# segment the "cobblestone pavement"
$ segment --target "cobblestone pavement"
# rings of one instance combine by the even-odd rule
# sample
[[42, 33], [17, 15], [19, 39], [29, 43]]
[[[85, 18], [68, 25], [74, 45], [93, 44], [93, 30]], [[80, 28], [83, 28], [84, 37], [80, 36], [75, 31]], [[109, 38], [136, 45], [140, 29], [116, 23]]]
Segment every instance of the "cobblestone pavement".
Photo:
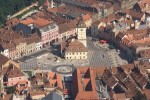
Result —
[[92, 39], [91, 37], [87, 37], [87, 47], [89, 51], [88, 52], [88, 59], [86, 60], [65, 60], [51, 53], [49, 48], [45, 48], [45, 49], [38, 51], [40, 52], [33, 53], [30, 55], [23, 57], [20, 59], [18, 59], [19, 62], [22, 70], [25, 71], [29, 71], [33, 70], [38, 67], [42, 70], [44, 71], [48, 71], [57, 66], [65, 65], [72, 66], [72, 64], [75, 68], [80, 67], [91, 66], [95, 67], [106, 66], [104, 67], [116, 66], [124, 64], [128, 63], [127, 62], [126, 60], [122, 60], [120, 56], [119, 55], [119, 51], [118, 53], [115, 49], [111, 50], [108, 49], [108, 44], [100, 44], [97, 42], [92, 41]]
[[99, 46], [99, 43], [95, 42], [92, 41], [90, 36], [89, 38], [88, 36], [87, 41], [89, 52], [88, 57], [89, 61], [89, 65], [91, 66], [100, 67], [98, 66], [103, 66], [110, 67], [111, 66], [109, 56], [107, 52], [107, 49]]

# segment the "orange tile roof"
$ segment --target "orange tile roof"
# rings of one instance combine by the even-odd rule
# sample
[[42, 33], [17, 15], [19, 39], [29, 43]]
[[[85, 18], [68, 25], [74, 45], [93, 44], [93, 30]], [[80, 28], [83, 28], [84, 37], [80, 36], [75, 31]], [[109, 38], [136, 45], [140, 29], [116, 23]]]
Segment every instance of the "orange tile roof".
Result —
[[98, 95], [95, 89], [96, 85], [95, 80], [94, 72], [93, 68], [83, 67], [85, 68], [79, 68], [73, 72], [73, 92], [72, 90], [73, 94], [74, 100], [90, 100], [88, 99], [92, 100], [90, 99], [95, 100], [99, 100], [98, 97]]
[[42, 18], [37, 18], [35, 19], [34, 20], [34, 24], [38, 26], [38, 27], [42, 27], [47, 25], [50, 24], [50, 21], [46, 20]]
[[50, 21], [46, 20], [42, 18], [36, 17], [38, 18], [28, 18], [24, 20], [23, 20], [20, 22], [26, 25], [33, 24], [34, 24], [38, 27], [42, 27], [47, 25], [50, 24]]
[[35, 21], [31, 18], [28, 18], [24, 20], [21, 20], [21, 24], [22, 23], [26, 25], [33, 24], [34, 22]]
[[92, 17], [88, 14], [86, 14], [82, 16], [83, 20], [84, 21], [88, 20]]
[[58, 74], [53, 72], [49, 72], [49, 78], [50, 86], [53, 86], [51, 85], [57, 82], [57, 86], [61, 88], [62, 90], [63, 88], [63, 87], [61, 75]]

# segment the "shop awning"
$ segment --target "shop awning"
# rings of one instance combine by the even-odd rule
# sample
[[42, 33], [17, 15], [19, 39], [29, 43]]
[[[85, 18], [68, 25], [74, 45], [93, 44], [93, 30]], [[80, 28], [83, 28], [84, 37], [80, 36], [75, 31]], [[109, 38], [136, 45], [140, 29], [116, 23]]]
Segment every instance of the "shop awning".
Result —
[[106, 43], [108, 41], [104, 40], [100, 40], [101, 43]]

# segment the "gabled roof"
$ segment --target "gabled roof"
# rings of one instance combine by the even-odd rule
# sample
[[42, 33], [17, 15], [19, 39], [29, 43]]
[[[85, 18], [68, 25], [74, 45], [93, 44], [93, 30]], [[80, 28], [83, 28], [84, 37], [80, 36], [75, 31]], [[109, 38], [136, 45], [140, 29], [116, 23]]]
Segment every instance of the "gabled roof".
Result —
[[0, 66], [2, 66], [4, 64], [8, 61], [10, 61], [8, 60], [10, 59], [5, 56], [1, 54], [0, 55]]
[[2, 72], [2, 75], [6, 75], [8, 78], [12, 78], [24, 76], [24, 73], [17, 67], [13, 65], [9, 65], [8, 67], [4, 67], [2, 70], [3, 74]]

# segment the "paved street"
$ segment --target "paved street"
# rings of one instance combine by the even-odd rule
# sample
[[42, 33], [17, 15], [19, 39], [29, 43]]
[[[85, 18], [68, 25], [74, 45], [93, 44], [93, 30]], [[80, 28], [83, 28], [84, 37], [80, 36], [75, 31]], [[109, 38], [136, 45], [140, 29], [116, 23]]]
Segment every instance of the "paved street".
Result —
[[87, 47], [89, 51], [88, 52], [88, 59], [86, 60], [66, 60], [61, 58], [54, 54], [50, 53], [53, 50], [48, 47], [38, 51], [30, 54], [30, 55], [25, 56], [17, 60], [20, 64], [21, 69], [24, 71], [30, 71], [36, 69], [37, 67], [42, 70], [45, 71], [46, 71], [50, 70], [56, 66], [67, 65], [72, 66], [72, 65], [77, 68], [78, 67], [92, 66], [95, 67], [106, 66], [104, 67], [116, 66], [124, 64], [128, 63], [127, 62], [126, 60], [122, 60], [120, 56], [119, 57], [119, 52], [118, 52], [114, 49], [110, 50], [107, 43], [105, 44], [99, 44], [98, 42], [92, 41], [92, 39], [91, 37], [87, 37]]
[[111, 64], [107, 50], [104, 48], [100, 47], [98, 43], [97, 42], [93, 42], [91, 39], [91, 37], [88, 37], [87, 39], [87, 43], [89, 51], [88, 60], [89, 58], [89, 65], [91, 66], [100, 67], [98, 66], [103, 66], [110, 67], [111, 66], [110, 62]]

